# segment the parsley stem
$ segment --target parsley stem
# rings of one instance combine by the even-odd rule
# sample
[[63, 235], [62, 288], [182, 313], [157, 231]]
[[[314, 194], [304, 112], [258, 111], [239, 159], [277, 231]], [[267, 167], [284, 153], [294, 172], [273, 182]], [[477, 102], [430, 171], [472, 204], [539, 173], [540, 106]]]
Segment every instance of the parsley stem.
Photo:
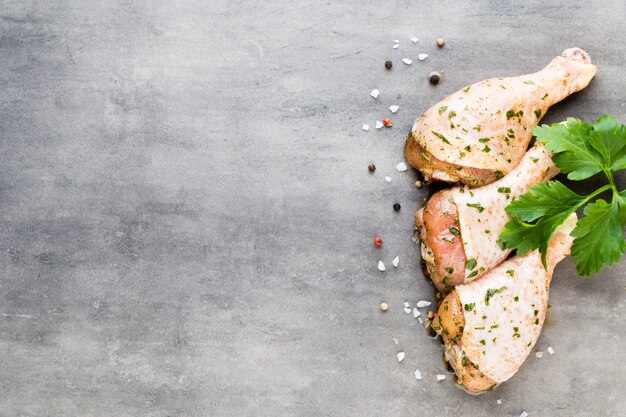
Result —
[[586, 203], [593, 198], [602, 193], [609, 190], [615, 190], [615, 185], [613, 184], [607, 184], [602, 187], [598, 189], [594, 192], [585, 197], [585, 199], [579, 203], [573, 211], [577, 210]]
[[603, 171], [609, 182], [615, 192], [617, 192], [617, 190], [615, 184], [614, 178], [610, 169], [603, 169]]

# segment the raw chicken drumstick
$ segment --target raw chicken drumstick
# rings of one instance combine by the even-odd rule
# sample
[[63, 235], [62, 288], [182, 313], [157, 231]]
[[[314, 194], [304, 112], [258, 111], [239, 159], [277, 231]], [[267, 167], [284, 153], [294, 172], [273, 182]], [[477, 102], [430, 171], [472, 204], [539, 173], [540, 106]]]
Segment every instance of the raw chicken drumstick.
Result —
[[472, 186], [479, 186], [491, 183], [509, 172], [518, 165], [527, 148], [532, 136], [532, 131], [550, 107], [573, 93], [584, 89], [596, 74], [596, 67], [591, 64], [590, 56], [580, 48], [569, 48], [539, 72], [515, 77], [490, 79], [473, 84], [452, 94], [426, 111], [415, 123], [405, 145], [405, 156], [412, 166], [420, 170], [426, 179], [447, 182], [459, 182]]
[[570, 235], [576, 224], [576, 214], [572, 214], [555, 232], [550, 241], [547, 253], [547, 270], [543, 267], [540, 253], [536, 250], [507, 260], [478, 280], [457, 287], [444, 299], [432, 324], [432, 328], [443, 337], [445, 359], [451, 364], [458, 378], [457, 382], [463, 385], [468, 391], [476, 393], [491, 390], [498, 384], [507, 380], [515, 374], [529, 354], [538, 338], [545, 319], [548, 304], [549, 286], [554, 268], [570, 251], [573, 239]]
[[423, 208], [416, 212], [415, 223], [419, 231], [422, 255], [433, 283], [441, 291], [447, 291], [454, 286], [469, 282], [482, 276], [505, 259], [511, 253], [510, 249], [502, 250], [498, 244], [498, 238], [510, 218], [504, 209], [512, 200], [527, 192], [531, 186], [550, 179], [559, 172], [552, 160], [552, 153], [546, 150], [543, 144], [537, 142], [526, 154], [518, 166], [506, 176], [496, 182], [479, 188], [455, 187], [441, 191], [433, 195]]

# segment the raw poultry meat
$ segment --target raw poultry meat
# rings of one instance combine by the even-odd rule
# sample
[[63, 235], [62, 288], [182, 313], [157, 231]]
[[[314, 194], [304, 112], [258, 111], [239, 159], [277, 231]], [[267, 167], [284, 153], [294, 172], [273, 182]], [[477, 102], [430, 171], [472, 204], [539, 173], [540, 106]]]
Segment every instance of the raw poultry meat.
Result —
[[405, 145], [405, 155], [410, 164], [422, 172], [426, 180], [463, 183], [472, 186], [479, 186], [491, 183], [508, 173], [517, 166], [526, 151], [532, 136], [532, 131], [551, 106], [587, 86], [596, 74], [596, 67], [591, 64], [590, 56], [580, 48], [570, 48], [555, 58], [543, 69], [535, 73], [514, 77], [489, 79], [471, 85], [452, 94], [426, 111], [415, 123]]
[[457, 287], [444, 299], [432, 324], [433, 329], [443, 337], [445, 357], [454, 369], [460, 383], [470, 392], [477, 393], [491, 390], [514, 375], [528, 356], [537, 340], [544, 322], [548, 305], [549, 286], [554, 268], [570, 251], [573, 239], [570, 235], [576, 223], [576, 214], [572, 214], [555, 232], [550, 241], [547, 253], [547, 270], [543, 266], [540, 253], [536, 250], [520, 256], [515, 256], [505, 261], [478, 280]]
[[518, 166], [506, 176], [491, 184], [474, 189], [458, 186], [435, 193], [424, 207], [416, 212], [415, 219], [421, 243], [422, 256], [432, 281], [439, 290], [448, 291], [451, 287], [477, 279], [506, 259], [512, 250], [500, 248], [498, 238], [505, 225], [510, 218], [504, 209], [512, 200], [527, 192], [531, 186], [549, 179], [559, 172], [552, 160], [552, 153], [546, 150], [543, 144], [537, 142], [526, 154]]

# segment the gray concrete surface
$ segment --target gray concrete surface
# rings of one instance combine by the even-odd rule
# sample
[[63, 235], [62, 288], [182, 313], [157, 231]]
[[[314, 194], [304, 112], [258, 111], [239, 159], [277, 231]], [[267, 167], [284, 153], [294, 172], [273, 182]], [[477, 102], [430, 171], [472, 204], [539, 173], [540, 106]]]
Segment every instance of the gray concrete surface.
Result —
[[[470, 396], [455, 387], [452, 378], [436, 383], [435, 374], [445, 372], [441, 346], [401, 310], [403, 300], [433, 299], [433, 290], [420, 273], [417, 246], [412, 243], [412, 213], [429, 191], [414, 188], [415, 172], [396, 173], [406, 133], [417, 116], [435, 102], [471, 81], [535, 71], [568, 46], [588, 49], [600, 72], [589, 88], [550, 111], [549, 123], [570, 115], [590, 120], [607, 112], [626, 122], [624, 47], [626, 9], [622, 0], [527, 2], [389, 1], [301, 2], [285, 1], [116, 1], [110, 0], [0, 1], [0, 416], [517, 416], [525, 409], [533, 416], [626, 416], [624, 351], [626, 262], [589, 279], [578, 278], [569, 259], [559, 266], [552, 287], [552, 309], [537, 348], [555, 347], [555, 355], [529, 359], [515, 378], [487, 395]], [[393, 129], [361, 131], [361, 123], [373, 124], [394, 103], [401, 105]], [[433, 88], [424, 79], [433, 68], [445, 71], [445, 82]], [[382, 250], [374, 249], [370, 240], [379, 233], [385, 240]], [[382, 299], [392, 306], [386, 315], [377, 310]], [[375, 270], [379, 257], [387, 263], [387, 273]], [[396, 62], [391, 73], [382, 68], [385, 58]], [[433, 45], [439, 35], [447, 40], [441, 51]], [[375, 86], [382, 91], [378, 101], [368, 96]], [[424, 373], [421, 382], [412, 377], [416, 366]], [[399, 349], [407, 353], [403, 364], [395, 360]], [[398, 254], [402, 261], [396, 270], [389, 263]], [[373, 176], [366, 171], [371, 161], [379, 167]], [[415, 60], [421, 51], [430, 54], [425, 62]], [[399, 62], [405, 56], [414, 59], [412, 67]], [[399, 214], [390, 208], [397, 200], [403, 207]], [[397, 37], [402, 42], [398, 51], [390, 48]]]

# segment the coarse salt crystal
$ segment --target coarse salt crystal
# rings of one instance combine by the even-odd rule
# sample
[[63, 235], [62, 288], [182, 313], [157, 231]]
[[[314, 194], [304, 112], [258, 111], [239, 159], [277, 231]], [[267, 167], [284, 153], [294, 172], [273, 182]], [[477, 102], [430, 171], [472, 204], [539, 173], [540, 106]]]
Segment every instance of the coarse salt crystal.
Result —
[[500, 405], [502, 404], [502, 400], [501, 399], [497, 399], [497, 404]]
[[421, 317], [418, 317], [417, 319], [420, 324], [423, 324], [424, 323]]
[[411, 308], [409, 307], [404, 307], [404, 311], [406, 314], [410, 314], [411, 312]]
[[414, 375], [417, 380], [421, 380], [422, 379], [422, 375], [419, 369], [416, 369], [414, 373]]
[[386, 175], [385, 180], [390, 183], [392, 180], [392, 178], [388, 176], [387, 177]]
[[405, 309], [406, 308], [410, 307], [410, 303], [407, 301], [405, 301], [403, 305], [404, 305]]
[[418, 318], [421, 314], [417, 309], [418, 308], [413, 308], [413, 316], [414, 318]]
[[376, 121], [375, 127], [377, 128], [375, 129], [380, 129], [384, 126], [382, 122], [383, 121]]
[[426, 307], [431, 305], [431, 302], [423, 300], [421, 300], [417, 302], [416, 306], [419, 308], [421, 308]]
[[446, 375], [442, 374], [438, 374], [436, 375], [437, 381], [441, 381], [446, 379]]
[[407, 58], [403, 58], [402, 60], [406, 65], [410, 65], [412, 64], [412, 60]]
[[551, 355], [555, 354], [554, 353], [554, 350], [550, 345], [547, 349], [548, 353]]
[[397, 256], [392, 260], [392, 264], [394, 267], [398, 267], [399, 263], [399, 256]]
[[520, 415], [519, 417], [528, 417], [529, 414], [525, 411], [523, 411]]
[[396, 44], [400, 43], [400, 40], [396, 39], [395, 39], [392, 41]]
[[422, 53], [418, 55], [418, 59], [421, 61], [425, 60], [428, 56], [428, 54]]
[[399, 339], [395, 338], [392, 338], [392, 339], [396, 345], [399, 343]]
[[400, 44], [394, 44], [393, 47], [393, 49], [398, 49], [399, 45]]
[[418, 42], [418, 38], [414, 36], [409, 39], [414, 43], [417, 43]]
[[379, 271], [385, 271], [385, 266], [383, 262], [379, 260], [378, 265], [378, 267], [377, 265]]
[[379, 94], [380, 93], [378, 89], [375, 89], [371, 91], [370, 95], [374, 98], [378, 98]]
[[407, 170], [408, 169], [406, 164], [403, 162], [399, 162], [396, 167], [399, 172], [403, 172]]
[[405, 356], [405, 352], [398, 352], [397, 354], [397, 358], [398, 362], [402, 362], [404, 360]]
[[397, 111], [399, 108], [399, 106], [397, 105], [393, 105], [389, 107], [389, 110], [393, 113], [397, 112]]
[[369, 129], [369, 125], [365, 124], [364, 125], [363, 123], [362, 128], [364, 131], [368, 131]]
[[541, 351], [537, 351], [539, 352], [535, 352], [535, 357], [538, 358], [542, 358], [543, 356], [543, 352]]

